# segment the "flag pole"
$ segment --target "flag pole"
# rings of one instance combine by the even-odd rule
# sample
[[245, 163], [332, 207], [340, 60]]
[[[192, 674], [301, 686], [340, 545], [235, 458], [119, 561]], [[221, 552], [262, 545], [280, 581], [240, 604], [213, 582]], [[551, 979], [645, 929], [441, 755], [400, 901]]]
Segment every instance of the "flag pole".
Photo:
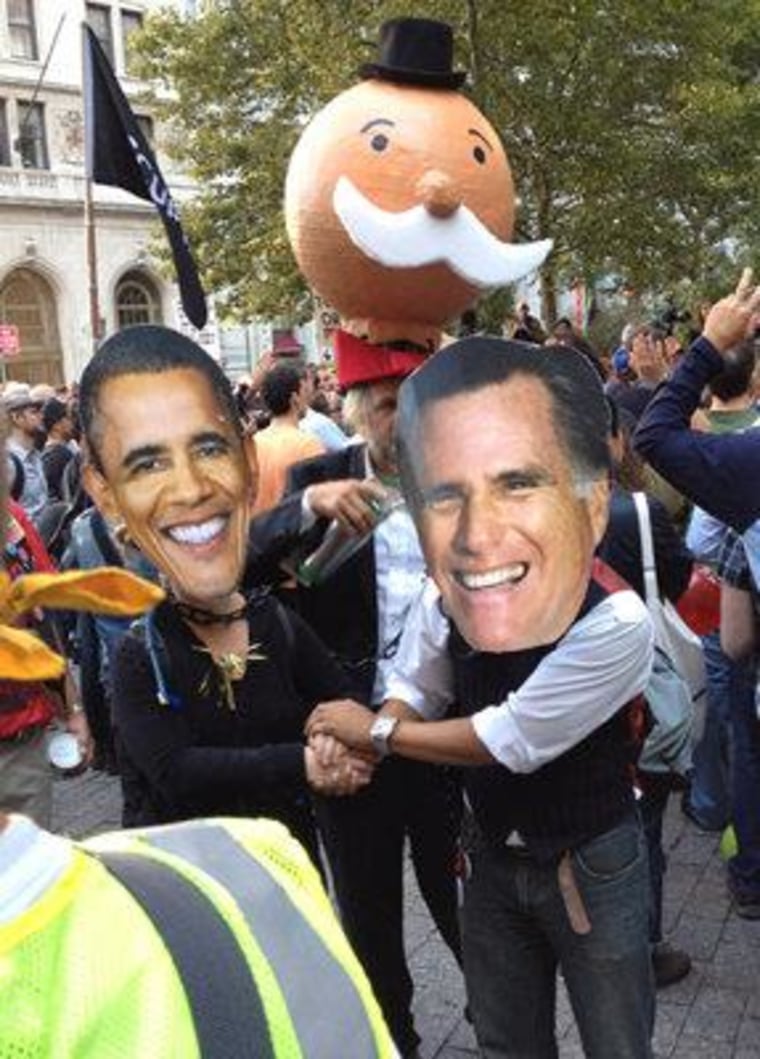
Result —
[[[97, 245], [95, 215], [93, 195], [93, 186], [86, 146], [84, 172], [85, 179], [84, 188], [84, 225], [88, 282], [89, 310], [92, 352], [94, 353], [101, 334], [101, 325], [97, 271]], [[82, 48], [83, 94], [85, 98], [84, 112], [85, 132], [85, 144], [94, 132], [90, 126], [92, 115], [87, 104], [88, 87], [86, 27], [82, 23]]]
[[94, 208], [91, 177], [85, 176], [84, 218], [88, 280], [90, 327], [93, 352], [101, 336], [101, 324], [99, 304], [99, 296], [97, 276], [97, 246]]
[[[91, 28], [84, 22], [83, 26], [84, 40], [84, 91], [86, 176], [92, 183], [118, 187], [153, 204], [159, 213], [168, 239], [176, 269], [182, 305], [188, 318], [199, 331], [205, 326], [207, 319], [206, 299], [193, 257], [182, 230], [177, 208], [160, 171], [152, 150], [139, 126], [129, 103], [108, 59]], [[94, 269], [91, 275], [91, 290], [97, 291]], [[90, 216], [94, 231], [94, 210], [90, 199]], [[94, 338], [100, 330], [98, 320], [94, 330]], [[93, 304], [91, 311], [95, 321], [96, 308]]]

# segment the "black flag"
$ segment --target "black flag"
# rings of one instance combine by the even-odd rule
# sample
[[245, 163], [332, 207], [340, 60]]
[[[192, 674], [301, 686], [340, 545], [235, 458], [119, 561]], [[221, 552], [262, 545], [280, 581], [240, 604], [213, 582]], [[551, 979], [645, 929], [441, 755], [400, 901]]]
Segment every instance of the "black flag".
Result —
[[178, 212], [149, 145], [139, 127], [129, 104], [95, 35], [89, 26], [84, 23], [84, 90], [86, 157], [86, 174], [93, 182], [119, 187], [153, 203], [161, 216], [171, 247], [177, 275], [183, 309], [194, 326], [199, 329], [204, 328], [207, 318], [206, 300], [193, 258], [181, 227]]

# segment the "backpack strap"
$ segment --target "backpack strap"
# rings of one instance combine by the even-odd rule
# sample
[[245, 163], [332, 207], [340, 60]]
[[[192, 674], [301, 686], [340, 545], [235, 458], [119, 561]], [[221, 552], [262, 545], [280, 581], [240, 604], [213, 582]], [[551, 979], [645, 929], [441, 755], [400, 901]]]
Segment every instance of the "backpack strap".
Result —
[[19, 501], [23, 493], [25, 485], [25, 472], [22, 462], [15, 453], [6, 450], [7, 455], [12, 468], [12, 479], [9, 484], [9, 492], [12, 500]]
[[96, 545], [106, 566], [124, 567], [124, 563], [122, 558], [110, 537], [107, 526], [103, 517], [98, 510], [94, 509], [89, 521], [89, 526]]
[[[260, 1059], [274, 1059], [275, 1052], [263, 1004], [251, 971], [235, 936], [217, 909], [200, 889], [171, 867], [150, 857], [136, 853], [100, 852], [94, 855], [140, 905], [162, 939], [182, 983], [193, 1020], [200, 1055], [205, 1059], [239, 1059], [248, 1055]], [[202, 955], [198, 945], [198, 938], [203, 938]]]
[[159, 703], [178, 711], [183, 708], [182, 698], [174, 691], [166, 676], [169, 669], [166, 647], [162, 636], [156, 625], [155, 612], [152, 611], [136, 619], [130, 627], [130, 632], [137, 636], [147, 650], [156, 685], [157, 696]]

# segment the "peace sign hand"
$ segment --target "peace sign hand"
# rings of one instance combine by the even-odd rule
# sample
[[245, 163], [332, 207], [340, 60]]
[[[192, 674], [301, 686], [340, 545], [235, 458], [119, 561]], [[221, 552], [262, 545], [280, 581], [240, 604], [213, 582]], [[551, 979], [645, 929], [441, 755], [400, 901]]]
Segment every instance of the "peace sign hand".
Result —
[[706, 319], [703, 334], [721, 355], [745, 339], [752, 330], [756, 314], [760, 311], [760, 286], [755, 286], [751, 269], [747, 268], [743, 272], [735, 291], [713, 305]]

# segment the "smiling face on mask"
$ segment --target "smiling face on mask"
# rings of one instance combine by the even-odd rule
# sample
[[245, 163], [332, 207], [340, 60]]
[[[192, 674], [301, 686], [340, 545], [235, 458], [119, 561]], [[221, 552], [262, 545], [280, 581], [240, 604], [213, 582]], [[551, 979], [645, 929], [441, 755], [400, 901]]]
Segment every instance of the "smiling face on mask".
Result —
[[206, 377], [190, 367], [152, 374], [130, 373], [105, 380], [98, 395], [94, 434], [99, 465], [86, 467], [86, 485], [100, 510], [111, 520], [124, 522], [128, 536], [165, 576], [178, 599], [206, 608], [223, 607], [240, 582], [244, 562], [251, 505], [255, 490], [255, 448], [245, 443], [225, 412]]
[[418, 485], [422, 499], [418, 527], [430, 573], [441, 592], [445, 609], [471, 647], [485, 651], [513, 651], [553, 642], [565, 632], [579, 611], [588, 585], [593, 553], [606, 525], [608, 490], [604, 477], [579, 488], [565, 446], [555, 430], [555, 413], [549, 391], [538, 379], [518, 376], [506, 382], [450, 397], [430, 405], [423, 414]]

